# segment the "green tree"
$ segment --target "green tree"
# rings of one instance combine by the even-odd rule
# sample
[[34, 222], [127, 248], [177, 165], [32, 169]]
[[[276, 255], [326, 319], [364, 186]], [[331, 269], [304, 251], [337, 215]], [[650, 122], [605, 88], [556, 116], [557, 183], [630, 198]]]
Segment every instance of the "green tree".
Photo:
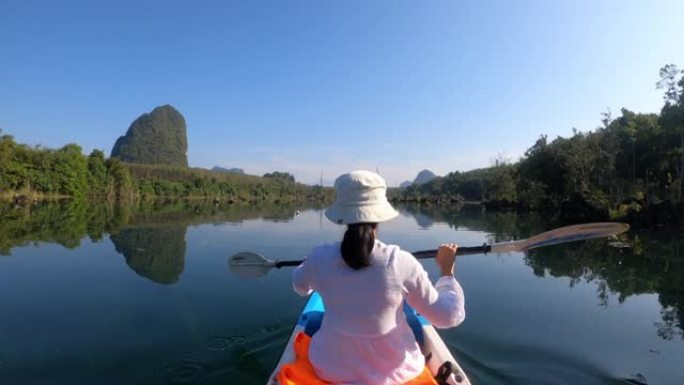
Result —
[[109, 187], [108, 194], [110, 197], [120, 201], [122, 200], [126, 200], [132, 197], [133, 191], [133, 183], [130, 174], [122, 162], [115, 158], [109, 158], [106, 163], [107, 168], [108, 182]]
[[94, 196], [102, 196], [106, 195], [106, 189], [108, 181], [107, 169], [104, 153], [98, 149], [92, 151], [88, 158], [88, 185], [90, 194]]
[[667, 153], [670, 159], [674, 173], [676, 177], [672, 184], [674, 188], [674, 195], [677, 202], [681, 204], [682, 198], [682, 191], [684, 188], [684, 94], [682, 91], [684, 88], [684, 78], [681, 71], [672, 63], [661, 68], [660, 73], [661, 78], [657, 85], [660, 88], [665, 88], [665, 106], [661, 109], [660, 123], [667, 137]]
[[515, 178], [516, 172], [516, 166], [497, 160], [496, 165], [490, 168], [490, 172], [488, 173], [486, 182], [487, 186], [487, 200], [491, 200], [499, 202], [505, 202], [512, 203], [517, 200], [516, 182]]
[[60, 193], [78, 198], [83, 198], [87, 189], [88, 175], [88, 166], [86, 158], [83, 156], [81, 147], [75, 144], [69, 144], [56, 151], [53, 166], [55, 177], [57, 179]]
[[28, 172], [25, 166], [18, 158], [18, 153], [21, 149], [21, 146], [16, 143], [11, 135], [2, 135], [0, 138], [0, 190], [15, 190], [21, 187], [27, 176]]
[[282, 172], [274, 171], [275, 172], [263, 174], [263, 177], [277, 180], [285, 182], [294, 183], [295, 181], [295, 177], [291, 174], [286, 172]]

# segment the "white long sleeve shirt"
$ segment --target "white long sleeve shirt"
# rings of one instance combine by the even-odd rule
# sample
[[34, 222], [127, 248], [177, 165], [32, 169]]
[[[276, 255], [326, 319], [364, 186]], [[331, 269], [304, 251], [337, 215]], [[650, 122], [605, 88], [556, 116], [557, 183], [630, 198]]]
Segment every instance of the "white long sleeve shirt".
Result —
[[376, 240], [372, 255], [371, 266], [358, 270], [350, 269], [342, 258], [339, 243], [321, 246], [314, 249], [304, 263], [293, 271], [293, 288], [299, 295], [308, 295], [314, 290], [320, 293], [326, 309], [326, 313], [319, 331], [313, 336], [310, 348], [309, 358], [317, 373], [321, 378], [337, 384], [353, 384], [378, 385], [401, 384], [419, 375], [424, 368], [425, 362], [411, 330], [406, 321], [402, 306], [403, 299], [437, 328], [455, 327], [465, 319], [463, 290], [454, 277], [441, 277], [434, 286], [420, 263], [409, 253], [394, 245], [388, 245]]

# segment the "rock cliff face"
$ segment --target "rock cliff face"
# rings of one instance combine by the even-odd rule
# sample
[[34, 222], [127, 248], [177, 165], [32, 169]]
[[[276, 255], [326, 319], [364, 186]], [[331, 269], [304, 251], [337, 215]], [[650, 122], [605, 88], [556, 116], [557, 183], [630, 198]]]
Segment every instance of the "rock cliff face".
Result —
[[131, 124], [125, 136], [119, 137], [112, 150], [111, 156], [127, 162], [138, 163], [171, 165], [188, 167], [187, 154], [188, 150], [185, 119], [176, 109], [169, 105], [165, 105], [156, 108], [150, 113], [143, 114]]

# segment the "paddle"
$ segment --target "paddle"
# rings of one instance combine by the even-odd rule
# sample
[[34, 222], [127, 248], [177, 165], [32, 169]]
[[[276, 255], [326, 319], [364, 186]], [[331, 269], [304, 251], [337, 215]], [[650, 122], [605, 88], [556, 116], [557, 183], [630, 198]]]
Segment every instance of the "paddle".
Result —
[[[457, 255], [478, 254], [510, 252], [521, 252], [545, 246], [582, 240], [606, 237], [623, 233], [629, 229], [629, 225], [623, 223], [601, 222], [568, 226], [545, 232], [526, 239], [492, 244], [484, 244], [480, 246], [458, 248]], [[258, 254], [250, 252], [240, 252], [229, 258], [229, 264], [230, 270], [240, 276], [252, 278], [264, 276], [273, 268], [279, 268], [289, 266], [298, 266], [303, 260], [272, 261]], [[433, 258], [438, 250], [424, 250], [411, 253], [418, 259]]]

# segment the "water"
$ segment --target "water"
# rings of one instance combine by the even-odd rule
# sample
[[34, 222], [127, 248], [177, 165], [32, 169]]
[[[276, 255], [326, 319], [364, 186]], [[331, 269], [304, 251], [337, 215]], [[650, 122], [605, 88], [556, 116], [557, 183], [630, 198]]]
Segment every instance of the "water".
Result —
[[[199, 203], [159, 205], [142, 209], [88, 206], [80, 204], [39, 206], [28, 209], [2, 207], [0, 215], [0, 384], [199, 384], [264, 383], [278, 359], [305, 299], [290, 290], [290, 269], [274, 269], [260, 279], [243, 279], [229, 272], [227, 257], [245, 249], [273, 259], [299, 259], [318, 243], [337, 241], [343, 229], [326, 221], [319, 210], [283, 205], [276, 207], [216, 207]], [[684, 258], [680, 233], [664, 231], [648, 232], [632, 231], [620, 240], [634, 245], [622, 251], [608, 245], [607, 239], [542, 248], [532, 253], [461, 257], [457, 264], [457, 277], [466, 291], [467, 319], [460, 327], [439, 332], [475, 384], [683, 384]], [[453, 241], [470, 246], [488, 242], [524, 238], [558, 226], [531, 215], [489, 214], [474, 210], [401, 208], [401, 217], [380, 226], [380, 238], [387, 243], [397, 243], [409, 250], [434, 249], [440, 241]], [[423, 261], [434, 280], [437, 271], [433, 261]]]

